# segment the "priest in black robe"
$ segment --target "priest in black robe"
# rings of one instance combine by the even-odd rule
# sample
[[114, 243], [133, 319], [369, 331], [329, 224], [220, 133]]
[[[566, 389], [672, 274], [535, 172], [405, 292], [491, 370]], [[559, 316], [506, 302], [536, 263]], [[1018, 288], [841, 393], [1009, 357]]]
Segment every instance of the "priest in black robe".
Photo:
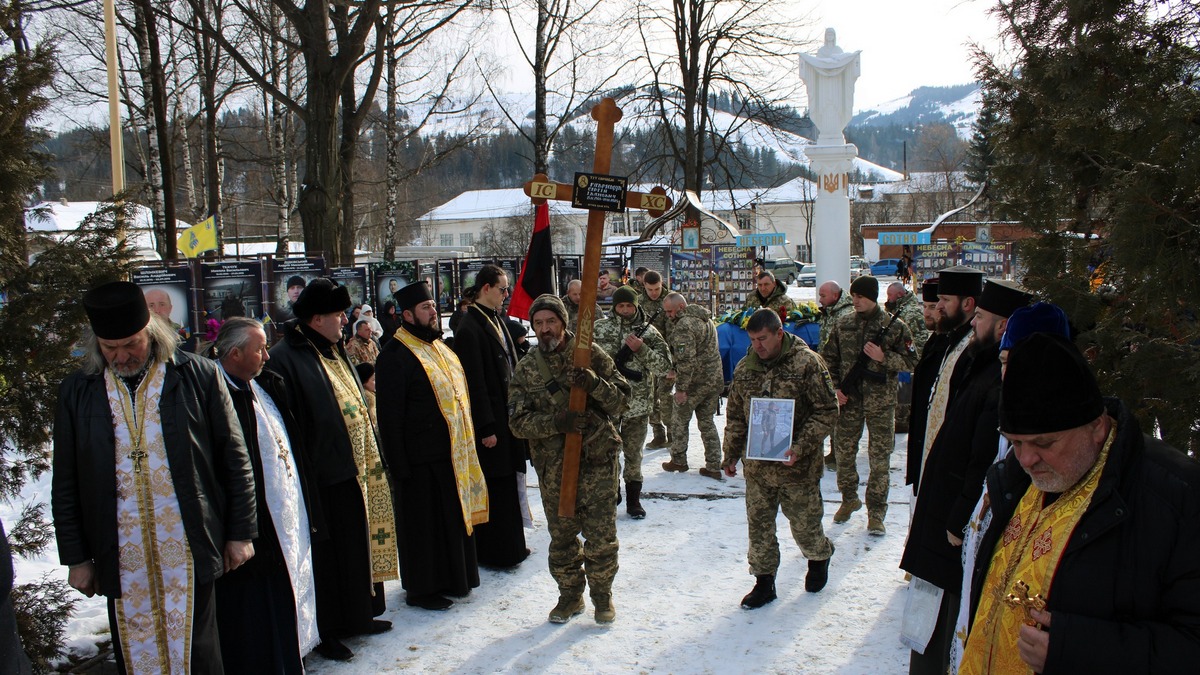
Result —
[[480, 584], [473, 529], [486, 521], [489, 513], [485, 480], [477, 458], [466, 378], [457, 356], [441, 341], [440, 317], [430, 289], [424, 281], [408, 285], [396, 294], [401, 320], [400, 327], [382, 351], [376, 363], [377, 405], [381, 445], [393, 482], [402, 584], [408, 605], [431, 610], [447, 610], [454, 602], [445, 596], [463, 597]]

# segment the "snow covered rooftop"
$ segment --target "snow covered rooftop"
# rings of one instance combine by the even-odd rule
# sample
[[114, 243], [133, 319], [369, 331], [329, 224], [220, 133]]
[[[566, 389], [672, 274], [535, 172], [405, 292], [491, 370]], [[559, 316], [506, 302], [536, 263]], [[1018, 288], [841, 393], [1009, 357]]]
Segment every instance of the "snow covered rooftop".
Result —
[[[64, 200], [55, 202], [41, 202], [36, 206], [26, 210], [26, 226], [29, 231], [61, 238], [77, 230], [86, 218], [96, 212], [105, 203], [94, 201], [68, 202]], [[147, 207], [133, 203], [130, 207], [131, 221], [128, 227], [127, 241], [135, 248], [138, 259], [153, 260], [162, 259], [157, 252], [155, 237], [152, 228], [152, 213]], [[181, 222], [179, 227], [184, 228], [189, 226]]]

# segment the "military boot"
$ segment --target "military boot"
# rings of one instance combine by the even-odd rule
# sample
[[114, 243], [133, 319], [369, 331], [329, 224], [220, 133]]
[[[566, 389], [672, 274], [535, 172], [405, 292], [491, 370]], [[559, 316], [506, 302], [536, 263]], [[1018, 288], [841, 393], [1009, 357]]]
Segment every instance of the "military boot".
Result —
[[741, 607], [745, 609], [756, 609], [776, 599], [777, 597], [774, 581], [775, 579], [774, 575], [756, 575], [757, 582], [751, 591], [741, 600]]
[[582, 613], [585, 607], [583, 599], [581, 594], [577, 595], [561, 595], [557, 604], [551, 611], [549, 615], [548, 620], [552, 623], [560, 624], [568, 622], [572, 617]]
[[835, 456], [832, 450], [824, 457], [824, 463], [827, 469], [831, 471], [836, 471], [837, 466]]
[[824, 588], [828, 580], [828, 571], [833, 551], [831, 550], [830, 558], [819, 561], [814, 561], [810, 560], [808, 563], [808, 572], [805, 579], [805, 590], [808, 592], [818, 592]]
[[669, 443], [664, 425], [660, 423], [651, 425], [652, 431], [652, 439], [646, 446], [647, 449], [659, 449], [669, 447]]
[[640, 500], [642, 485], [642, 481], [630, 481], [626, 483], [626, 490], [628, 494], [627, 507], [627, 513], [634, 519], [642, 519], [646, 516], [646, 512], [641, 505]]
[[615, 607], [612, 601], [611, 594], [600, 594], [593, 597], [593, 602], [595, 606], [595, 622], [604, 624], [613, 622], [616, 616]]
[[882, 536], [886, 534], [886, 529], [883, 517], [878, 514], [869, 512], [867, 530], [868, 534], [878, 536]]
[[844, 498], [839, 508], [833, 516], [833, 523], [846, 523], [850, 518], [851, 514], [861, 509], [863, 505], [861, 500], [856, 497]]

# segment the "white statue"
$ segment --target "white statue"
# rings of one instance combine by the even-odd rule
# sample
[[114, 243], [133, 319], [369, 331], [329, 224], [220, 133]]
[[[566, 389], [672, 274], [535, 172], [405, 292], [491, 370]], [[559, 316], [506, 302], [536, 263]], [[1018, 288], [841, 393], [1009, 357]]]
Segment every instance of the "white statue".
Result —
[[841, 145], [845, 143], [843, 131], [851, 119], [855, 82], [860, 74], [860, 50], [849, 54], [836, 45], [836, 34], [833, 28], [826, 28], [824, 45], [814, 54], [801, 54], [800, 75], [808, 91], [809, 115], [819, 132], [817, 145]]

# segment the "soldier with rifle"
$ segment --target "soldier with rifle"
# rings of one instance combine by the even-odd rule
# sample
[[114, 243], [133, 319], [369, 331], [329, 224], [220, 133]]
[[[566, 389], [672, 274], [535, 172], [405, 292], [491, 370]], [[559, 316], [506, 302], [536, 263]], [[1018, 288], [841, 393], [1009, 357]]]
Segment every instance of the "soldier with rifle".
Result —
[[617, 370], [631, 384], [633, 391], [628, 407], [617, 422], [625, 458], [624, 477], [627, 494], [626, 511], [634, 519], [643, 519], [646, 513], [640, 502], [642, 482], [641, 461], [648, 428], [648, 421], [656, 401], [656, 380], [671, 369], [670, 349], [661, 334], [652, 324], [656, 316], [647, 317], [639, 306], [638, 295], [631, 286], [624, 286], [613, 293], [613, 317], [595, 322], [594, 341], [613, 357]]
[[858, 495], [859, 475], [855, 459], [865, 423], [868, 434], [869, 473], [866, 490], [869, 534], [884, 535], [889, 485], [889, 459], [894, 446], [895, 411], [897, 400], [897, 372], [911, 370], [917, 358], [910, 331], [903, 321], [883, 311], [878, 304], [879, 286], [875, 277], [866, 276], [855, 280], [850, 287], [851, 299], [855, 311], [838, 319], [834, 324], [821, 353], [835, 382], [839, 382], [835, 392], [840, 409], [834, 451], [836, 457], [838, 486], [843, 500], [833, 519], [834, 523], [845, 523], [863, 504]]

